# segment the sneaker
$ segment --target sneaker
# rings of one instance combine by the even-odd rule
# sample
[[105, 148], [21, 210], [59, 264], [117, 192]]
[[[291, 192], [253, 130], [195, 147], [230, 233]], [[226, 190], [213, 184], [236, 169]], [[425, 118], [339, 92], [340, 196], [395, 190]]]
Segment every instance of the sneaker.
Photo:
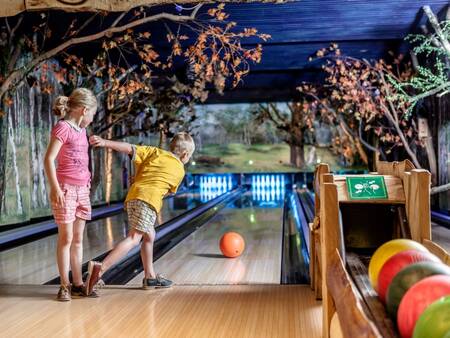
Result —
[[161, 275], [157, 274], [156, 278], [144, 278], [143, 281], [143, 289], [164, 288], [168, 288], [172, 286], [173, 282], [165, 278]]
[[63, 302], [70, 301], [71, 299], [70, 291], [70, 287], [65, 285], [61, 285], [57, 295], [57, 300]]
[[88, 296], [87, 292], [86, 287], [87, 286], [83, 285], [78, 286], [72, 285], [71, 290], [71, 297], [74, 298], [80, 298], [84, 297], [95, 298], [99, 297], [99, 294], [95, 291], [97, 290], [92, 290], [92, 291]]
[[99, 282], [100, 278], [101, 266], [103, 265], [99, 262], [91, 261], [89, 261], [88, 268], [88, 276], [86, 280], [86, 295], [89, 296], [91, 295], [97, 283]]

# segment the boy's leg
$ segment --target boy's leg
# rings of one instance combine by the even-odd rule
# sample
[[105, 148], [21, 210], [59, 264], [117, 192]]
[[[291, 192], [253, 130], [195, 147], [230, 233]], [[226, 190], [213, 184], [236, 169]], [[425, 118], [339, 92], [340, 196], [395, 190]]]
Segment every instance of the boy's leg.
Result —
[[91, 261], [89, 262], [88, 271], [89, 274], [87, 278], [86, 284], [87, 294], [90, 295], [95, 285], [96, 285], [103, 273], [125, 256], [132, 248], [138, 245], [142, 238], [143, 233], [135, 229], [131, 228], [126, 238], [124, 239], [115, 247], [112, 250], [103, 261], [102, 263], [95, 262]]
[[154, 270], [153, 261], [153, 247], [155, 236], [155, 229], [152, 227], [149, 232], [144, 234], [142, 243], [141, 244], [141, 257], [145, 274], [144, 278], [157, 278]]
[[133, 248], [139, 244], [142, 238], [143, 233], [135, 229], [131, 228], [126, 238], [124, 239], [115, 247], [113, 249], [102, 262], [102, 266], [100, 276], [112, 266], [116, 263], [122, 258]]
[[156, 274], [154, 270], [153, 259], [153, 246], [155, 238], [155, 230], [152, 225], [143, 236], [143, 240], [141, 244], [141, 256], [144, 269], [143, 289], [162, 288], [169, 288], [174, 283], [170, 280], [165, 278], [160, 274]]
[[73, 237], [70, 249], [70, 259], [72, 275], [72, 281], [75, 286], [82, 286], [83, 284], [81, 267], [82, 263], [83, 248], [82, 244], [84, 232], [86, 221], [80, 218], [76, 218], [75, 222], [73, 224]]

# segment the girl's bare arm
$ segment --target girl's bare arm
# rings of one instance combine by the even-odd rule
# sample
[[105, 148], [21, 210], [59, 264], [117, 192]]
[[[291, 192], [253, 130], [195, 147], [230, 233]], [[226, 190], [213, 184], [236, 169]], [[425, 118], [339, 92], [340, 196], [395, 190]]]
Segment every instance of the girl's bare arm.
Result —
[[49, 144], [45, 155], [44, 162], [44, 167], [48, 180], [51, 189], [50, 198], [52, 202], [62, 206], [64, 202], [64, 195], [60, 189], [56, 174], [56, 170], [54, 161], [62, 146], [62, 143], [58, 139], [52, 138]]

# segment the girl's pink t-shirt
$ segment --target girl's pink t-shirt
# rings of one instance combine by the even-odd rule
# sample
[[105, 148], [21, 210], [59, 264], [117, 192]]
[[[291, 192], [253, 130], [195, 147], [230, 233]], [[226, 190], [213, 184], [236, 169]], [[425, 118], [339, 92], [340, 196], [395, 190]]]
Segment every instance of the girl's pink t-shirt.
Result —
[[88, 167], [89, 161], [88, 151], [89, 145], [85, 128], [78, 130], [66, 121], [60, 120], [53, 128], [51, 133], [52, 137], [57, 139], [63, 144], [56, 158], [57, 162], [56, 174], [59, 184], [69, 184], [81, 186], [89, 185], [91, 177], [91, 175]]

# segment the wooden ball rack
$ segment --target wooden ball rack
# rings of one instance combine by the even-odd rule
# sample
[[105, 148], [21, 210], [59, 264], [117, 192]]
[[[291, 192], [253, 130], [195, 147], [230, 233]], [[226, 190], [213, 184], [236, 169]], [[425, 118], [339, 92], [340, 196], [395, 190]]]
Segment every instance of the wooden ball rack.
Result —
[[[310, 224], [311, 257], [310, 262], [311, 287], [315, 292], [317, 298], [323, 300], [323, 338], [342, 336], [347, 338], [374, 337], [398, 337], [394, 322], [390, 319], [369, 282], [367, 267], [371, 255], [377, 246], [390, 239], [397, 238], [409, 238], [421, 243], [437, 256], [446, 264], [450, 265], [450, 256], [444, 249], [432, 241], [430, 213], [430, 174], [427, 170], [416, 169], [409, 160], [401, 162], [378, 162], [377, 172], [366, 175], [335, 175], [331, 173], [327, 164], [321, 164], [316, 167], [314, 180], [315, 200], [315, 215], [314, 222]], [[349, 197], [347, 177], [369, 177], [383, 176], [387, 195], [382, 199], [354, 200]], [[339, 320], [338, 333], [330, 329], [332, 318], [336, 313]], [[361, 242], [352, 232], [364, 237]], [[351, 215], [359, 215], [363, 221]], [[355, 224], [361, 225], [355, 229]]]

